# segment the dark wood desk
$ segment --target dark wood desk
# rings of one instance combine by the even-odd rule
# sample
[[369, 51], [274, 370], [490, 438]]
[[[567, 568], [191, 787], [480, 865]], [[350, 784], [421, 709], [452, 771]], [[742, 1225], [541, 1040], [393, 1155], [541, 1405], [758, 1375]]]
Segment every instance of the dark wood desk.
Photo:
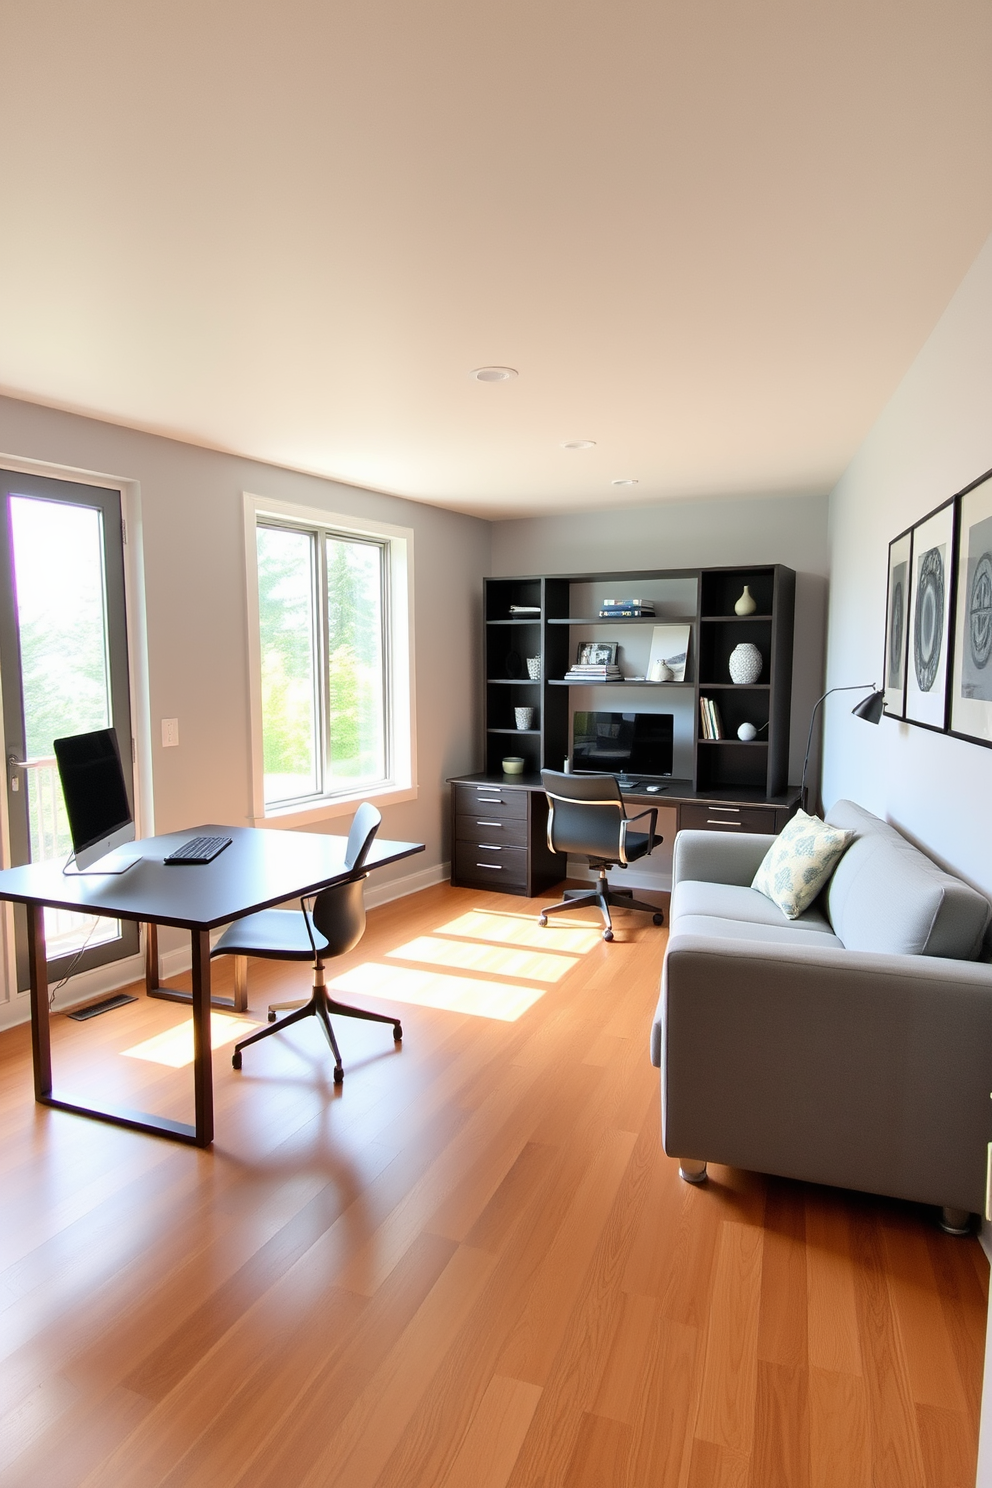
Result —
[[[208, 825], [141, 841], [142, 860], [121, 876], [63, 874], [59, 864], [41, 863], [0, 871], [0, 899], [23, 904], [27, 907], [35, 1100], [52, 1107], [206, 1148], [213, 1139], [213, 1099], [210, 1027], [210, 930], [259, 910], [311, 893], [345, 878], [345, 837], [300, 832]], [[191, 939], [195, 1126], [126, 1110], [103, 1110], [59, 1099], [53, 1092], [44, 912], [48, 906], [189, 930]], [[166, 866], [162, 860], [181, 843], [196, 835], [231, 836], [232, 844], [209, 864]], [[365, 863], [370, 872], [424, 850], [424, 844], [376, 839]]]
[[[547, 803], [538, 771], [514, 777], [499, 773], [476, 772], [452, 778], [452, 884], [461, 887], [484, 887], [533, 898], [549, 890], [566, 876], [563, 859], [551, 853], [546, 842]], [[756, 790], [730, 788], [706, 791], [695, 788], [690, 780], [666, 779], [657, 793], [639, 789], [623, 791], [624, 800], [632, 805], [674, 809], [677, 813], [677, 831], [689, 828], [719, 831], [779, 832], [796, 810], [800, 792], [797, 786], [771, 798]]]

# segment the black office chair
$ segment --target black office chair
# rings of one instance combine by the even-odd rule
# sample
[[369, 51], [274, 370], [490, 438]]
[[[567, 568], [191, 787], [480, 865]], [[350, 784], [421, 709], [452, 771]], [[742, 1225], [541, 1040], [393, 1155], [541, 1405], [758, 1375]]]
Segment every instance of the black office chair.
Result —
[[[343, 955], [357, 945], [365, 931], [366, 917], [363, 894], [365, 860], [381, 821], [380, 812], [369, 803], [363, 803], [354, 816], [344, 856], [349, 878], [316, 894], [308, 911], [306, 899], [301, 899], [301, 911], [265, 910], [237, 921], [224, 932], [211, 954], [217, 956], [225, 954], [313, 962], [312, 994], [308, 1000], [270, 1004], [268, 1017], [273, 1026], [258, 1031], [236, 1043], [231, 1061], [235, 1070], [242, 1067], [242, 1049], [313, 1015], [319, 1020], [335, 1057], [334, 1084], [342, 1084], [344, 1075], [341, 1056], [330, 1019], [332, 1013], [393, 1025], [394, 1040], [402, 1040], [402, 1026], [396, 1017], [359, 1009], [336, 1001], [327, 994], [324, 978], [324, 959]], [[276, 1012], [290, 1007], [296, 1010], [275, 1023]]]
[[[609, 775], [566, 774], [543, 769], [542, 781], [549, 803], [547, 826], [548, 845], [552, 852], [586, 857], [591, 867], [599, 871], [594, 890], [566, 890], [563, 901], [543, 909], [538, 922], [545, 926], [550, 914], [589, 905], [598, 905], [604, 921], [603, 939], [609, 942], [614, 938], [609, 906], [651, 913], [655, 925], [663, 924], [664, 915], [653, 906], [634, 899], [632, 892], [611, 887], [607, 880], [607, 870], [647, 856], [664, 839], [656, 837], [657, 809], [651, 807], [628, 819], [617, 779]], [[631, 832], [630, 824], [644, 817], [650, 818], [647, 832]]]

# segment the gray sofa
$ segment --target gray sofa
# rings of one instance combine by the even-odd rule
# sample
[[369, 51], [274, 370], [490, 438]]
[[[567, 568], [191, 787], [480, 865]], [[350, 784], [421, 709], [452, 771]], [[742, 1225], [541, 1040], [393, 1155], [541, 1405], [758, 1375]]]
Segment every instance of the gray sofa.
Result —
[[858, 832], [825, 889], [801, 918], [790, 922], [770, 900], [748, 887], [773, 837], [685, 830], [676, 838], [670, 932], [652, 1041], [652, 1060], [661, 1068], [663, 1144], [689, 1181], [703, 1181], [706, 1161], [938, 1205], [946, 1228], [963, 1229], [970, 1213], [984, 1210], [987, 1144], [992, 1140], [992, 980], [989, 902], [975, 890], [938, 867], [888, 825], [851, 802], [841, 801], [826, 815], [828, 823]]

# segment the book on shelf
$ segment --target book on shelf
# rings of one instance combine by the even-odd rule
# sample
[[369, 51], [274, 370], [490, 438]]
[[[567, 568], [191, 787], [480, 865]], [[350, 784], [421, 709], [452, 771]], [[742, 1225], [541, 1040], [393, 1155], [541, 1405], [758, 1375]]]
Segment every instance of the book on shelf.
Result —
[[724, 736], [722, 721], [717, 704], [711, 699], [702, 695], [699, 699], [701, 730], [704, 741], [715, 741], [722, 740]]
[[599, 609], [599, 618], [655, 618], [655, 611], [653, 607], [622, 607], [604, 606]]
[[511, 616], [532, 616], [539, 617], [541, 613], [541, 607], [533, 605], [515, 605], [511, 604], [509, 607], [509, 612]]
[[567, 672], [564, 681], [582, 681], [587, 682], [623, 680], [623, 675], [619, 667], [615, 665], [574, 664]]

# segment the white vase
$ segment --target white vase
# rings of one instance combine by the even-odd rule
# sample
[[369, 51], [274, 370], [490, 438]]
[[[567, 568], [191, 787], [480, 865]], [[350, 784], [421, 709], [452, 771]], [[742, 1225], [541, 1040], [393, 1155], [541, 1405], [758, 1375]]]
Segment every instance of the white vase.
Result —
[[748, 585], [744, 585], [742, 594], [736, 602], [734, 607], [736, 615], [743, 617], [751, 615], [754, 613], [757, 607], [756, 602], [750, 592]]
[[752, 643], [739, 643], [734, 649], [729, 658], [729, 670], [732, 682], [739, 685], [755, 684], [761, 675], [763, 662], [759, 649]]
[[526, 662], [528, 677], [532, 680], [540, 680], [541, 676], [541, 657], [539, 656], [527, 657]]
[[533, 707], [519, 706], [514, 708], [515, 722], [517, 730], [530, 730], [532, 726], [535, 711]]

